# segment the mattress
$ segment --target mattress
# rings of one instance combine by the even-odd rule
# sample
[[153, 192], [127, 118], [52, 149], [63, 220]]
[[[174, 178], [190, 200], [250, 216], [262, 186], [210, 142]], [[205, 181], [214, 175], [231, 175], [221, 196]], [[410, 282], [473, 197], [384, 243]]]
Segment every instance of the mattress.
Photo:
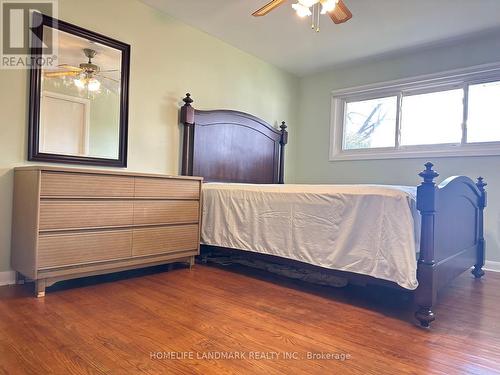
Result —
[[412, 290], [418, 286], [416, 275], [419, 223], [416, 207], [416, 187], [370, 185], [267, 185], [224, 183], [204, 183], [203, 188], [203, 216], [201, 238], [203, 244], [244, 250], [288, 258], [326, 268], [363, 274], [394, 282], [404, 288]]

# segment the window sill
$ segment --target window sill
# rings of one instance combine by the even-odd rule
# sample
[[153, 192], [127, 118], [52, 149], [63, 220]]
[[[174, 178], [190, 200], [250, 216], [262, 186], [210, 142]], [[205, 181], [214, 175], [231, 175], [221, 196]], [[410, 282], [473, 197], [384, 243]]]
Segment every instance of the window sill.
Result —
[[389, 149], [391, 150], [383, 149], [377, 150], [373, 149], [367, 150], [345, 151], [338, 152], [330, 155], [329, 161], [369, 160], [398, 159], [428, 158], [445, 157], [469, 157], [492, 156], [500, 156], [500, 144], [477, 145], [455, 146], [451, 146], [446, 149], [438, 149], [417, 147], [397, 150]]

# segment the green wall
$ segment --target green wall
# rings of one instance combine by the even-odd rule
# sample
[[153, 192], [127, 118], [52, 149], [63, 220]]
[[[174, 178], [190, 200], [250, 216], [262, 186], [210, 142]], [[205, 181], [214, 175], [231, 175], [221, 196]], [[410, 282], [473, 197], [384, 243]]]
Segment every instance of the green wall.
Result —
[[[178, 109], [185, 92], [191, 92], [197, 108], [221, 108], [236, 109], [254, 114], [275, 125], [284, 120], [289, 122], [292, 135], [297, 108], [298, 79], [291, 75], [259, 59], [134, 0], [59, 0], [59, 18], [63, 20], [131, 44], [130, 102], [129, 117], [129, 171], [175, 174], [179, 173], [180, 135], [178, 121]], [[0, 134], [0, 272], [10, 270], [10, 243], [13, 177], [12, 168], [27, 164], [27, 142], [28, 72], [24, 70], [0, 70], [0, 95], [1, 111]], [[289, 161], [294, 160], [291, 147], [287, 155]], [[291, 163], [287, 163], [287, 171], [291, 172]]]
[[[376, 59], [355, 65], [346, 66], [302, 78], [300, 84], [300, 108], [298, 126], [294, 135], [298, 140], [295, 156], [294, 171], [295, 181], [302, 183], [369, 183], [417, 185], [420, 180], [417, 174], [422, 168], [427, 159], [401, 159], [358, 161], [329, 161], [330, 119], [331, 111], [330, 94], [333, 90], [398, 79], [487, 63], [500, 62], [500, 35], [491, 34], [454, 43], [445, 47], [439, 46], [401, 55]], [[460, 158], [431, 158], [440, 174], [439, 181], [451, 175], [484, 176], [489, 184], [489, 206], [486, 211], [486, 237], [488, 249], [487, 260], [500, 262], [500, 157], [462, 157]]]

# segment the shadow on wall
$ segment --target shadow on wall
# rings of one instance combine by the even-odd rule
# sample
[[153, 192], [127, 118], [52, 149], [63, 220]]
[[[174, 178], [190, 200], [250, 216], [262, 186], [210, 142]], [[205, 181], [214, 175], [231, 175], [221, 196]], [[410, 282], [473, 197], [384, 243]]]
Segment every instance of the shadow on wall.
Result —
[[10, 252], [11, 230], [12, 204], [13, 200], [13, 169], [0, 169], [0, 272], [10, 270]]
[[[170, 92], [166, 94], [165, 101], [165, 107], [162, 113], [165, 121], [164, 121], [167, 126], [171, 126], [176, 127], [179, 134], [177, 138], [177, 155], [178, 165], [176, 173], [181, 174], [182, 168], [183, 135], [183, 130], [184, 126], [180, 122], [180, 108], [185, 104], [182, 100], [182, 97], [177, 96], [174, 92]], [[174, 140], [171, 141], [174, 143]]]

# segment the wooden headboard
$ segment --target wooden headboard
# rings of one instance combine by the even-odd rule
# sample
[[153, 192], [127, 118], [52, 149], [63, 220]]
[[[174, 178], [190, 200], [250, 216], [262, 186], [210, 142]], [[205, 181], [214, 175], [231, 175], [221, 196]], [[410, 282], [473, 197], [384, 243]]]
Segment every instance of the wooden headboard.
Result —
[[288, 136], [287, 127], [283, 121], [279, 131], [259, 118], [242, 112], [227, 110], [213, 110], [205, 111], [197, 110], [192, 106], [193, 100], [188, 92], [183, 100], [185, 104], [181, 108], [181, 122], [184, 128], [183, 138], [182, 175], [201, 176], [208, 182], [229, 182], [271, 184], [284, 183], [284, 151]]

